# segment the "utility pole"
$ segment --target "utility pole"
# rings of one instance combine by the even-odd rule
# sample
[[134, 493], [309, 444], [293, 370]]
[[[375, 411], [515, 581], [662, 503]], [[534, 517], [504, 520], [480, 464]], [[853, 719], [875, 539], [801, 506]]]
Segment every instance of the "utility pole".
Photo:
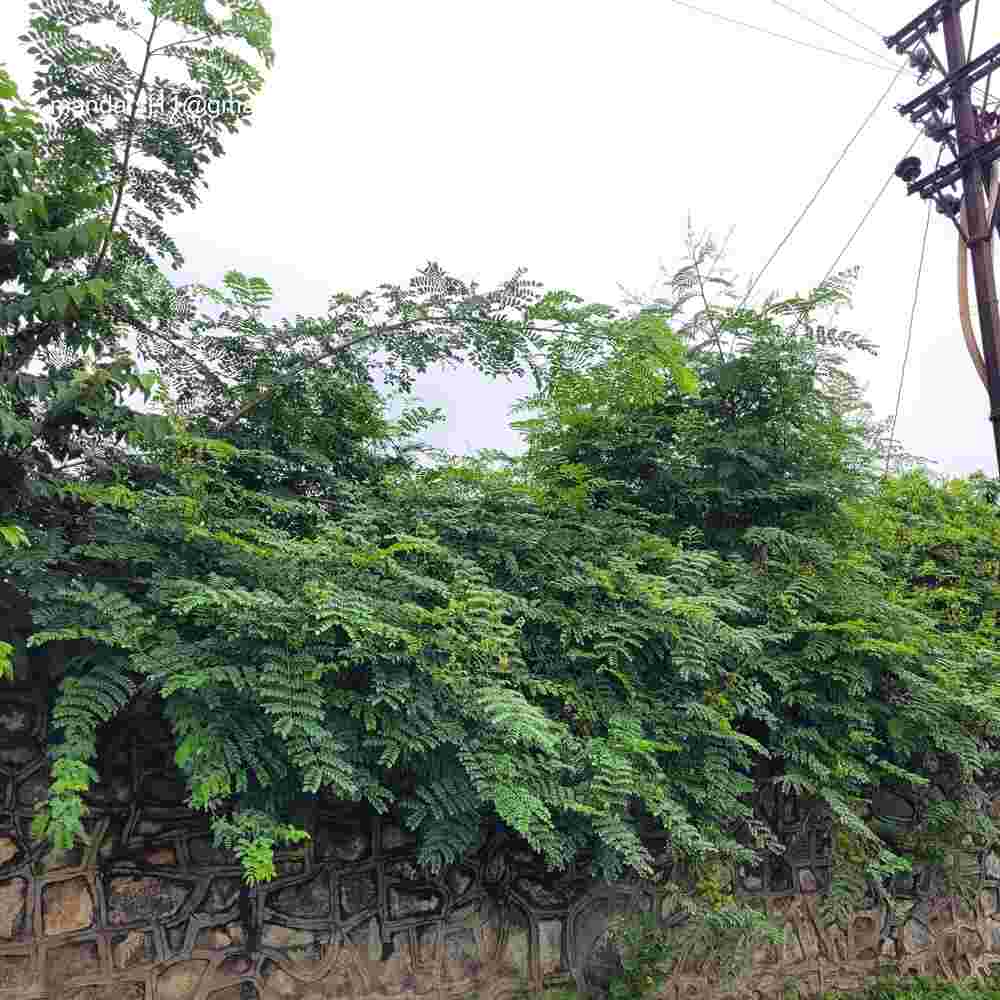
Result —
[[[993, 220], [987, 218], [983, 194], [993, 170], [979, 163], [974, 156], [965, 161], [962, 177], [969, 241], [980, 324], [982, 347], [985, 364], [996, 452], [1000, 469], [1000, 371], [998, 367], [998, 336], [1000, 324], [992, 248]], [[960, 158], [973, 151], [980, 141], [971, 98], [971, 83], [965, 82], [952, 91], [953, 116], [957, 127], [956, 142]], [[945, 10], [942, 25], [944, 35], [949, 75], [953, 75], [965, 68], [967, 59], [960, 12], [954, 0], [950, 0]]]
[[[920, 159], [911, 156], [899, 164], [895, 173], [908, 183], [908, 193], [935, 200], [941, 213], [951, 218], [958, 230], [960, 242], [960, 282], [965, 280], [967, 265], [964, 255], [971, 255], [982, 348], [981, 358], [966, 314], [962, 316], [968, 346], [987, 389], [998, 466], [1000, 470], [1000, 313], [994, 269], [992, 240], [997, 221], [997, 198], [987, 199], [992, 183], [992, 163], [1000, 158], [1000, 136], [988, 141], [983, 126], [986, 108], [978, 116], [970, 92], [974, 82], [989, 77], [1000, 64], [1000, 44], [970, 63], [967, 56], [960, 13], [968, 0], [939, 0], [885, 42], [899, 54], [909, 54], [912, 63], [927, 75], [935, 65], [946, 78], [898, 111], [924, 127], [925, 134], [950, 148], [954, 161], [921, 179]], [[943, 29], [947, 63], [945, 71], [926, 36]], [[954, 188], [960, 178], [963, 198], [944, 193], [946, 187]], [[953, 122], [949, 123], [943, 118], [950, 102]], [[960, 288], [960, 303], [968, 294]]]

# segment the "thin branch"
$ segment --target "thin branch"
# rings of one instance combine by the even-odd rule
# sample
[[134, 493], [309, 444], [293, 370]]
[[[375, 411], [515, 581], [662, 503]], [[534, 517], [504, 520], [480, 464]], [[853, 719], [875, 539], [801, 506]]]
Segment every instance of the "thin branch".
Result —
[[[249, 412], [270, 396], [274, 390], [293, 381], [308, 368], [328, 360], [352, 347], [378, 336], [401, 332], [412, 329], [415, 324], [411, 320], [392, 325], [377, 327], [332, 348], [319, 356], [301, 364], [291, 371], [280, 377], [272, 384], [258, 392], [239, 408], [236, 414], [219, 426], [218, 431], [224, 431], [230, 429]], [[491, 323], [496, 321], [467, 317], [460, 318], [441, 317], [430, 319], [426, 318], [417, 322], [427, 322], [445, 325], [463, 323]], [[551, 330], [528, 324], [521, 327], [527, 332], [550, 333]]]
[[219, 427], [220, 431], [228, 430], [258, 405], [270, 396], [274, 390], [292, 381], [311, 366], [328, 360], [351, 347], [368, 340], [380, 334], [406, 328], [412, 324], [406, 323], [395, 327], [377, 328], [341, 344], [314, 359], [309, 360], [278, 379], [273, 384], [258, 392], [248, 401], [241, 406], [237, 413], [226, 421]]
[[187, 45], [192, 45], [211, 40], [216, 36], [210, 34], [191, 39], [183, 39], [163, 45], [151, 50], [152, 56], [165, 50]]
[[716, 346], [721, 360], [725, 363], [725, 355], [722, 346], [717, 323], [714, 320], [708, 300], [705, 286], [697, 254], [697, 252], [691, 256], [699, 286], [700, 294], [713, 335]]
[[145, 85], [145, 81], [152, 55], [152, 44], [159, 22], [159, 15], [154, 15], [153, 22], [146, 44], [146, 50], [142, 67], [137, 80], [130, 111], [125, 148], [123, 154], [121, 176], [116, 193], [110, 222], [99, 252], [90, 273], [91, 278], [100, 274], [117, 223], [128, 182], [128, 171], [135, 130], [140, 98]]
[[50, 320], [35, 324], [31, 324], [16, 332], [15, 338], [22, 341], [20, 348], [6, 355], [0, 355], [0, 370], [0, 383], [0, 387], [12, 384], [21, 368], [28, 364], [36, 352], [67, 332], [70, 325], [63, 320]]
[[221, 390], [226, 391], [231, 388], [223, 381], [219, 375], [183, 346], [176, 343], [167, 335], [153, 329], [132, 315], [125, 309], [119, 307], [113, 313], [116, 319], [125, 324], [131, 326], [142, 334], [158, 340], [166, 344], [171, 348], [181, 353]]

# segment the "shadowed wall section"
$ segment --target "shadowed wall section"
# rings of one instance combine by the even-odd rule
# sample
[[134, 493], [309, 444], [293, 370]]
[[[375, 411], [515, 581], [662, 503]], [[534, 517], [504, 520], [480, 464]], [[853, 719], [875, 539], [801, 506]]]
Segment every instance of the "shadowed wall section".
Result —
[[[518, 843], [496, 835], [481, 853], [428, 882], [414, 864], [413, 838], [395, 821], [317, 799], [302, 816], [315, 834], [305, 850], [282, 856], [278, 881], [256, 892], [242, 886], [235, 860], [213, 848], [203, 818], [184, 810], [184, 787], [174, 768], [169, 733], [155, 714], [138, 712], [116, 728], [102, 751], [100, 788], [87, 819], [89, 845], [55, 854], [29, 836], [33, 804], [46, 795], [44, 691], [28, 683], [0, 687], [0, 1000], [319, 1000], [412, 997], [508, 1000], [544, 985], [573, 985], [599, 995], [617, 966], [605, 936], [609, 916], [625, 907], [660, 912], [662, 903], [653, 884], [596, 885], [580, 868], [554, 876]], [[829, 831], [803, 826], [794, 801], [772, 802], [790, 836], [786, 860], [766, 872], [744, 872], [741, 888], [786, 922], [786, 944], [757, 951], [750, 976], [724, 994], [711, 980], [710, 970], [685, 966], [661, 995], [680, 1000], [709, 997], [779, 998], [789, 977], [805, 992], [859, 986], [883, 967], [953, 977], [1000, 968], [1000, 937], [995, 858], [983, 859], [988, 878], [974, 910], [925, 901], [902, 928], [879, 909], [857, 913], [848, 932], [823, 930], [816, 918], [816, 895], [828, 882]], [[910, 805], [889, 796], [878, 804], [882, 813], [905, 823]], [[651, 844], [664, 868], [670, 864], [662, 845]], [[911, 893], [927, 895], [927, 887], [912, 879]]]

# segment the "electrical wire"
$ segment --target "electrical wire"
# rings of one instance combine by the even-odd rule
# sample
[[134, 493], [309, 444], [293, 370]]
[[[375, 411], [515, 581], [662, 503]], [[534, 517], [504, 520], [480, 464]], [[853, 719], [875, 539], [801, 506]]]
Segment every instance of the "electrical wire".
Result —
[[924, 267], [933, 203], [929, 201], [920, 257], [915, 284], [914, 294], [908, 326], [904, 355], [900, 373], [895, 409], [890, 429], [890, 435], [886, 458], [885, 475], [888, 475], [901, 401], [906, 370], [910, 354], [914, 322], [919, 298], [920, 288]]
[[883, 53], [874, 51], [866, 46], [816, 20], [781, 0], [770, 0], [776, 5], [828, 33], [855, 46], [870, 55], [881, 61], [886, 62], [895, 70], [895, 65]]
[[[948, 70], [935, 51], [929, 39], [926, 35], [921, 35], [921, 43], [931, 57], [937, 69], [944, 78], [950, 75]], [[983, 107], [985, 108], [989, 99], [989, 87], [987, 86], [985, 95], [974, 86], [970, 86], [970, 90], [972, 94], [983, 97]], [[972, 41], [974, 41], [978, 19], [979, 7], [979, 0], [977, 1], [972, 34]], [[972, 50], [970, 44], [969, 50], [970, 54]]]
[[832, 0], [823, 0], [827, 5], [853, 21], [860, 26], [872, 32], [880, 38], [883, 38], [882, 33], [872, 26], [861, 20], [849, 11], [832, 2]]
[[669, 0], [674, 3], [694, 11], [720, 20], [810, 49], [837, 56], [843, 59], [888, 72], [893, 70], [888, 66], [862, 59], [846, 53], [805, 42], [749, 23], [737, 20], [697, 6], [684, 0]]
[[850, 151], [856, 141], [881, 107], [906, 67], [904, 63], [899, 69], [893, 79], [847, 144], [823, 180], [819, 187], [756, 277], [741, 302], [739, 308], [743, 307], [767, 270], [794, 233]]
[[[862, 65], [887, 71], [892, 71], [892, 67], [887, 63], [876, 63], [845, 53], [813, 44], [762, 28], [756, 25], [734, 19], [697, 6], [684, 0], [669, 0], [674, 3], [696, 12], [709, 16], [721, 21], [761, 33], [776, 39], [783, 40], [802, 47], [832, 55]], [[857, 22], [877, 34], [881, 34], [877, 30], [861, 22]], [[1000, 98], [993, 98], [993, 104], [1000, 105]], [[837, 10], [848, 13], [835, 5], [831, 4]], [[985, 105], [989, 100], [987, 91]], [[973, 92], [979, 94], [974, 86]]]
[[[895, 169], [888, 176], [882, 187], [865, 212], [861, 220], [827, 271], [819, 285], [825, 284], [832, 275], [840, 262], [846, 254], [892, 182], [896, 178]], [[900, 160], [910, 155], [920, 140], [924, 137], [924, 133], [919, 132]]]
[[[821, 0], [828, 6], [842, 14], [860, 26], [873, 33], [884, 41], [885, 37], [878, 29], [860, 19], [847, 10], [839, 6], [831, 0]], [[972, 54], [978, 23], [981, 0], [976, 0], [969, 49], [970, 59]], [[934, 52], [928, 39], [925, 37], [921, 40], [933, 57], [943, 75], [948, 76], [947, 71]], [[971, 88], [973, 93], [983, 97], [983, 109], [989, 104], [989, 83], [984, 94], [975, 87]], [[866, 51], [872, 53], [867, 48], [860, 46]], [[993, 103], [1000, 103], [996, 99]]]
[[977, 30], [980, 11], [980, 0], [975, 0], [975, 5], [969, 45], [968, 50], [968, 59], [973, 59], [974, 45]]

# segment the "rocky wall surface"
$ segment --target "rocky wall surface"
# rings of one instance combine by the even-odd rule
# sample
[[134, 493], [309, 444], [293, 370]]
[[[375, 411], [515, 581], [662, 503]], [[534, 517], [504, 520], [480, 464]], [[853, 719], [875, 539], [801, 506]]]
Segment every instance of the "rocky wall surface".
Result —
[[[595, 884], [581, 868], [553, 876], [529, 852], [501, 834], [492, 838], [482, 853], [428, 881], [414, 865], [413, 839], [397, 822], [317, 800], [311, 807], [312, 840], [303, 851], [282, 857], [278, 881], [254, 891], [242, 885], [235, 859], [214, 849], [203, 819], [183, 809], [183, 786], [174, 769], [169, 733], [156, 716], [138, 715], [115, 727], [101, 757], [102, 782], [87, 821], [89, 845], [56, 854], [30, 837], [32, 806], [46, 794], [45, 705], [39, 694], [24, 686], [0, 690], [0, 1000], [318, 1000], [413, 997], [509, 1000], [545, 986], [572, 986], [598, 995], [615, 969], [606, 934], [609, 917], [625, 908], [659, 912], [663, 904], [653, 884]], [[765, 872], [744, 872], [742, 888], [787, 925], [785, 945], [758, 951], [750, 975], [723, 994], [707, 969], [685, 966], [661, 995], [678, 1000], [713, 997], [779, 998], [790, 980], [804, 993], [859, 986], [883, 967], [955, 978], [1000, 967], [1000, 916], [996, 885], [985, 885], [975, 909], [923, 902], [908, 925], [897, 928], [882, 910], [857, 912], [847, 933], [823, 929], [816, 917], [817, 895], [827, 883], [828, 831], [803, 827], [792, 839], [785, 861]], [[803, 821], [793, 800], [773, 801], [789, 831]], [[905, 822], [907, 803], [889, 799], [881, 808]]]

